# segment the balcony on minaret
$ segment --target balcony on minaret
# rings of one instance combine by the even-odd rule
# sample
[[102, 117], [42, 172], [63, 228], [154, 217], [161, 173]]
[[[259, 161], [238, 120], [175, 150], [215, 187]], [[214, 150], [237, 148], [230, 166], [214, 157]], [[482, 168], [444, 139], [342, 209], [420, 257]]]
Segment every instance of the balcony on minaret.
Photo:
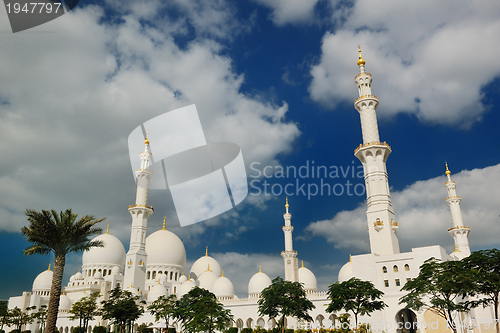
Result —
[[384, 225], [383, 221], [381, 221], [378, 217], [374, 223], [374, 227], [376, 231], [378, 231], [382, 230]]
[[133, 261], [131, 260], [130, 259], [127, 263], [127, 266], [130, 267], [133, 265]]
[[143, 267], [144, 265], [144, 261], [142, 259], [138, 262], [138, 266], [140, 267]]
[[392, 221], [391, 219], [391, 226], [392, 230], [394, 230], [398, 229], [398, 222], [396, 221]]

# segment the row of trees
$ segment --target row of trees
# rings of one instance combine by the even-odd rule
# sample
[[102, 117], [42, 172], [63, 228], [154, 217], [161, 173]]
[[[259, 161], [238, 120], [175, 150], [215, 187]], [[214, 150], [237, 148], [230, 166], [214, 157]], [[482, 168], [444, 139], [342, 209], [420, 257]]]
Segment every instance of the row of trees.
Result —
[[25, 311], [17, 307], [10, 309], [7, 308], [7, 304], [2, 304], [0, 307], [0, 331], [2, 331], [4, 326], [14, 326], [16, 331], [20, 332], [23, 326], [31, 323], [36, 320], [40, 325], [41, 331], [46, 320], [47, 314], [47, 306], [43, 305], [38, 308], [35, 306], [28, 307]]
[[[498, 311], [500, 296], [500, 251], [495, 249], [472, 252], [470, 256], [459, 261], [443, 261], [431, 258], [424, 262], [420, 269], [417, 277], [408, 281], [402, 288], [407, 294], [400, 298], [400, 304], [404, 304], [406, 308], [418, 311], [422, 309], [428, 309], [444, 319], [455, 333], [460, 314], [468, 313], [472, 308], [492, 306], [494, 310], [496, 332], [500, 333]], [[329, 286], [328, 295], [330, 302], [327, 308], [327, 312], [337, 312], [342, 310], [353, 313], [355, 320], [355, 327], [358, 328], [358, 315], [368, 315], [387, 306], [381, 299], [384, 293], [375, 288], [370, 281], [362, 281], [356, 278], [352, 278], [347, 281], [334, 283]]]

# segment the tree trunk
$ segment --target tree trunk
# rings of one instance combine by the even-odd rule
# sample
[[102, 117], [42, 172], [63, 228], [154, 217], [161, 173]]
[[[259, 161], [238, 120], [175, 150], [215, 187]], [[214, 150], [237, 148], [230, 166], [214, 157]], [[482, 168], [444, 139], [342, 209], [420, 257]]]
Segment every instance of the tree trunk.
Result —
[[47, 326], [46, 333], [56, 333], [56, 327], [58, 311], [61, 292], [61, 286], [65, 263], [65, 255], [55, 255], [53, 277], [51, 287], [49, 303], [47, 314]]
[[286, 332], [285, 331], [285, 324], [284, 326], [285, 322], [285, 315], [283, 315], [281, 320], [282, 324], [282, 333]]
[[496, 333], [500, 333], [500, 326], [498, 314], [498, 308], [499, 304], [498, 299], [497, 297], [494, 302], [494, 309], [496, 324]]

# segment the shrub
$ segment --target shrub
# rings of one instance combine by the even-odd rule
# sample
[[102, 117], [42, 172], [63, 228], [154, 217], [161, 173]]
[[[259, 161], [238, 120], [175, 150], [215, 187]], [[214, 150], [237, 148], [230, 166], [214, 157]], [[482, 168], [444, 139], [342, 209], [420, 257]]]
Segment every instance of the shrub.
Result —
[[285, 329], [285, 333], [294, 333], [294, 329]]
[[95, 326], [93, 329], [93, 333], [107, 333], [107, 328], [104, 326]]
[[229, 327], [231, 328], [227, 329], [226, 333], [238, 333], [238, 328], [236, 327]]
[[[176, 331], [174, 327], [170, 327], [167, 329], [167, 333], [176, 333]], [[153, 332], [153, 331], [151, 328], [152, 332]]]
[[31, 330], [24, 330], [19, 333], [31, 333]]
[[140, 325], [139, 325], [137, 329], [137, 332], [142, 333], [153, 333], [153, 329], [152, 328], [148, 328], [148, 325], [144, 323]]
[[241, 333], [253, 333], [253, 330], [250, 328], [243, 328], [241, 331]]

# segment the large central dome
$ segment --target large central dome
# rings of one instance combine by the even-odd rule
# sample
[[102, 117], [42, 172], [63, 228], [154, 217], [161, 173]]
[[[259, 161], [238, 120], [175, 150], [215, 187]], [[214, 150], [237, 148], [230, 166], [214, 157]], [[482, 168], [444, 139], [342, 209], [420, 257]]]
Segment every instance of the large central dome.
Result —
[[104, 247], [94, 247], [89, 250], [84, 252], [82, 259], [83, 265], [89, 265], [93, 264], [102, 265], [120, 265], [122, 268], [125, 262], [126, 255], [124, 247], [120, 240], [116, 237], [108, 233], [99, 235], [92, 240], [99, 240], [103, 242]]
[[148, 236], [146, 240], [147, 264], [150, 265], [167, 265], [184, 267], [186, 262], [186, 252], [183, 243], [177, 235], [167, 230], [163, 229], [155, 232]]

